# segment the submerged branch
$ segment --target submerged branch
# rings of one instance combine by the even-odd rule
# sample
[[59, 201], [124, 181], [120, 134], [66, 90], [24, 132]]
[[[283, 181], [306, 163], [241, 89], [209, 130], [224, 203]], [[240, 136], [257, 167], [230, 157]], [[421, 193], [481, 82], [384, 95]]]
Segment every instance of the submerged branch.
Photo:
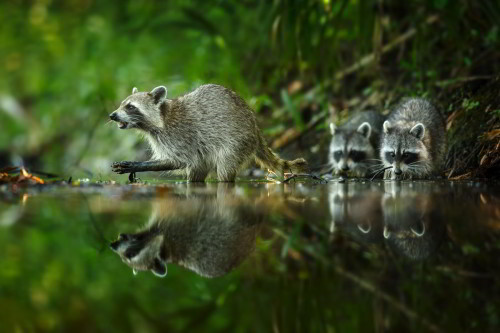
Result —
[[395, 308], [404, 314], [410, 319], [420, 321], [425, 327], [431, 331], [436, 332], [443, 332], [437, 325], [424, 318], [417, 313], [413, 310], [409, 308], [404, 304], [399, 301], [392, 296], [376, 287], [370, 282], [342, 268], [343, 267], [336, 266], [335, 269], [336, 273], [348, 279], [360, 287], [370, 292], [376, 296], [382, 299]]
[[322, 183], [327, 183], [329, 182], [322, 178], [312, 174], [292, 174], [292, 175], [284, 180], [283, 179], [283, 183], [287, 183], [291, 181], [292, 179], [301, 178], [311, 178], [311, 179], [320, 181]]
[[[409, 318], [409, 319], [418, 321], [429, 330], [433, 332], [443, 332], [443, 330], [436, 325], [420, 315], [416, 312], [389, 294], [383, 291], [372, 283], [346, 270], [338, 265], [332, 267], [337, 274], [349, 280], [365, 290], [371, 293], [376, 297], [382, 299]], [[307, 254], [322, 262], [327, 265], [332, 265], [331, 260], [313, 251], [312, 249], [305, 247], [304, 250]], [[278, 235], [286, 240], [290, 237], [283, 232], [277, 232]]]

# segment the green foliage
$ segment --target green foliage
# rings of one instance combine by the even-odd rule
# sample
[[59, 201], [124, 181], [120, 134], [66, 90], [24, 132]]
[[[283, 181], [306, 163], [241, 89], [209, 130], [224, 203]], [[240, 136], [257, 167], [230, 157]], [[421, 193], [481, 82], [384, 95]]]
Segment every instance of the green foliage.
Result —
[[463, 107], [465, 111], [469, 111], [474, 109], [479, 106], [479, 102], [478, 101], [470, 100], [466, 98], [464, 98], [462, 102], [462, 107]]
[[[326, 110], [332, 99], [349, 98], [367, 90], [390, 92], [391, 98], [378, 102], [379, 106], [386, 106], [402, 95], [430, 96], [470, 75], [490, 75], [498, 70], [500, 4], [496, 1], [449, 1], [445, 0], [383, 1], [277, 0], [272, 2], [263, 0], [155, 1], [117, 1], [74, 0], [70, 1], [15, 0], [0, 2], [0, 77], [0, 154], [27, 157], [48, 170], [70, 174], [109, 174], [109, 162], [119, 159], [133, 159], [144, 150], [138, 138], [131, 133], [120, 132], [113, 126], [105, 126], [107, 116], [135, 86], [144, 91], [162, 83], [168, 87], [170, 97], [177, 96], [207, 82], [220, 83], [233, 89], [245, 97], [259, 114], [262, 108], [271, 109], [272, 117], [262, 114], [267, 135], [277, 135], [290, 126], [302, 130], [309, 119], [302, 111], [303, 92], [312, 88], [325, 93], [315, 94], [311, 102], [322, 106], [318, 113]], [[332, 80], [336, 74], [372, 52], [377, 60], [362, 67], [340, 82]], [[381, 48], [412, 28], [418, 29], [416, 35], [388, 53], [378, 54]], [[289, 83], [299, 81], [302, 87], [299, 93], [288, 91]], [[19, 107], [15, 110], [3, 101], [11, 97]], [[437, 23], [424, 23], [432, 15], [438, 15]]]

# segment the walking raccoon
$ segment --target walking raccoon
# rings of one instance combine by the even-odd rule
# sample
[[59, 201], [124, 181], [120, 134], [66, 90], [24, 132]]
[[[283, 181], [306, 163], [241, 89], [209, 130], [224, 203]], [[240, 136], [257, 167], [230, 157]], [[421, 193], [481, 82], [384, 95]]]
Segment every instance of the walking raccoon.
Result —
[[118, 239], [110, 244], [111, 249], [121, 257], [122, 261], [131, 267], [135, 273], [138, 271], [149, 270], [157, 276], [164, 277], [167, 273], [167, 263], [174, 263], [184, 267], [204, 277], [218, 277], [226, 274], [240, 264], [254, 249], [257, 237], [263, 227], [263, 213], [258, 213], [255, 207], [235, 197], [235, 191], [227, 192], [226, 188], [220, 188], [223, 184], [219, 184], [217, 197], [209, 194], [191, 194], [188, 199], [180, 197], [170, 197], [157, 200], [153, 203], [153, 212], [146, 226], [142, 227], [138, 232], [119, 235]]
[[332, 122], [330, 126], [332, 137], [329, 152], [329, 162], [336, 174], [344, 172], [345, 173], [350, 171], [359, 177], [365, 177], [369, 171], [369, 167], [373, 165], [380, 140], [380, 132], [384, 118], [380, 113], [373, 111], [366, 111], [357, 113], [341, 126], [337, 128]]
[[145, 134], [153, 153], [152, 160], [144, 162], [123, 161], [112, 163], [112, 170], [120, 174], [144, 171], [160, 171], [185, 169], [188, 181], [204, 181], [210, 171], [216, 171], [218, 181], [234, 181], [237, 173], [242, 166], [253, 159], [263, 168], [271, 169], [279, 178], [283, 178], [285, 172], [306, 173], [308, 169], [306, 161], [301, 158], [291, 161], [282, 160], [268, 147], [257, 125], [254, 113], [241, 97], [231, 90], [215, 84], [208, 84], [176, 99], [167, 99], [167, 89], [163, 86], [156, 87], [150, 92], [138, 92], [137, 88], [132, 89], [132, 94], [125, 99], [117, 110], [110, 114], [111, 120], [116, 121], [120, 129], [136, 128]]
[[423, 178], [440, 172], [443, 166], [446, 150], [445, 126], [442, 118], [434, 106], [427, 100], [420, 98], [409, 98], [402, 101], [389, 116], [383, 125], [383, 134], [381, 142], [381, 150], [380, 154], [384, 167], [388, 168], [385, 172], [384, 179], [408, 178]]

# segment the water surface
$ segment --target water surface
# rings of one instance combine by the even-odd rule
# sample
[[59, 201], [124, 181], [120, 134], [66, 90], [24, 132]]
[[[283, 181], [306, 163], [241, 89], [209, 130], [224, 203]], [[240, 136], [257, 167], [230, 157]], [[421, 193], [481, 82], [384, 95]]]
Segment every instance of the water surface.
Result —
[[0, 323], [1, 331], [184, 332], [269, 332], [498, 331], [500, 304], [500, 191], [497, 185], [475, 182], [357, 182], [317, 184], [292, 183], [186, 184], [60, 187], [41, 191], [33, 189], [13, 192], [4, 187], [0, 192]]

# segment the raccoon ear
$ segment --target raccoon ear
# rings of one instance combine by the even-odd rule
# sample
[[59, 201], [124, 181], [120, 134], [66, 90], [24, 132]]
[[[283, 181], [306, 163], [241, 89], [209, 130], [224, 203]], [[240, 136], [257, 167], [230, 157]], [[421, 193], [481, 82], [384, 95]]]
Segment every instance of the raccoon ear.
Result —
[[423, 124], [422, 123], [418, 123], [410, 130], [410, 134], [411, 134], [417, 138], [417, 139], [422, 140], [424, 136], [425, 132], [425, 128]]
[[135, 87], [133, 87], [132, 92], [132, 94], [138, 93], [138, 89]]
[[330, 129], [331, 135], [335, 135], [336, 127], [333, 123], [330, 123], [329, 128], [330, 126]]
[[167, 274], [167, 267], [165, 262], [158, 257], [155, 257], [151, 270], [155, 276], [161, 277], [165, 277]]
[[384, 226], [383, 231], [383, 236], [385, 239], [389, 239], [391, 234], [391, 232], [390, 232], [388, 227], [386, 226]]
[[358, 127], [357, 132], [361, 133], [364, 137], [368, 139], [370, 137], [371, 133], [371, 126], [368, 122], [364, 122]]
[[414, 234], [418, 237], [422, 237], [425, 233], [426, 230], [425, 225], [422, 221], [420, 221], [420, 225], [418, 227], [418, 231], [416, 227], [412, 227], [410, 228], [413, 233]]
[[368, 226], [363, 226], [365, 225], [358, 224], [358, 228], [362, 233], [366, 234], [370, 233], [372, 227], [370, 223]]
[[166, 99], [167, 95], [167, 88], [163, 86], [158, 86], [151, 91], [150, 94], [154, 99], [154, 103], [157, 104], [164, 101]]
[[391, 125], [389, 121], [386, 120], [383, 124], [383, 129], [384, 133], [387, 133], [385, 134], [389, 133], [390, 129], [391, 129]]

